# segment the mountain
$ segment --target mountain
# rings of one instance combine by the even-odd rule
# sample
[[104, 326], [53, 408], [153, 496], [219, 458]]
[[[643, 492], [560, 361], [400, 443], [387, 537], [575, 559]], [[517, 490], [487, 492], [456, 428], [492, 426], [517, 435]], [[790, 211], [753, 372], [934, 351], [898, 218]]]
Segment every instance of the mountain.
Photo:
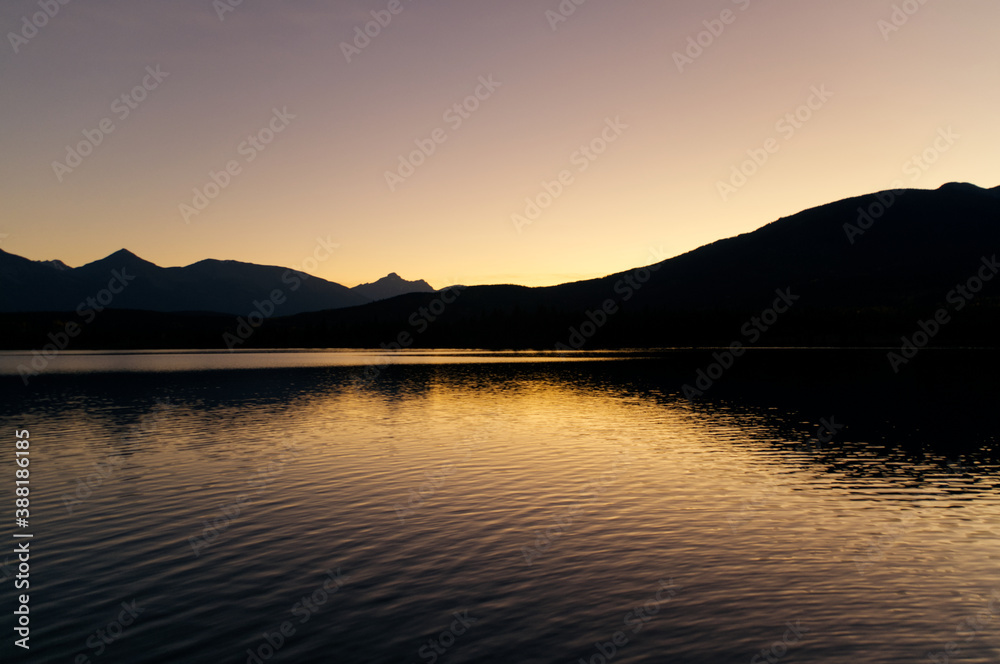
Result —
[[[1000, 287], [994, 255], [1000, 254], [1000, 190], [954, 182], [935, 191], [915, 190], [886, 191], [839, 201], [775, 221], [751, 233], [719, 241], [653, 265], [600, 278], [545, 288], [482, 286], [403, 295], [359, 306], [276, 317], [265, 322], [241, 347], [392, 347], [586, 349], [641, 347], [729, 346], [732, 342], [768, 346], [900, 346], [902, 337], [919, 333], [941, 311], [949, 319], [932, 334], [931, 344], [946, 346], [995, 346], [1000, 326]], [[169, 325], [175, 336], [150, 338], [145, 331], [155, 324], [139, 316], [100, 317], [85, 332], [79, 343], [104, 348], [178, 344], [190, 347], [223, 347], [220, 336], [231, 327], [231, 320], [159, 318], [155, 326]], [[54, 323], [50, 316], [18, 320], [19, 333], [0, 343], [11, 348], [36, 347]], [[766, 324], [755, 323], [781, 296], [792, 302], [788, 312], [763, 316]]]
[[361, 295], [372, 301], [378, 301], [409, 293], [430, 293], [435, 291], [425, 280], [409, 281], [405, 280], [395, 273], [391, 273], [375, 282], [358, 285], [350, 290]]
[[393, 273], [375, 282], [350, 288], [290, 269], [230, 261], [204, 260], [185, 267], [163, 268], [122, 249], [105, 258], [77, 268], [71, 268], [60, 260], [32, 261], [0, 250], [0, 278], [4, 288], [0, 292], [0, 312], [75, 311], [87, 299], [105, 290], [118, 272], [128, 285], [107, 305], [112, 308], [167, 312], [213, 312], [244, 316], [255, 310], [255, 303], [269, 299], [277, 288], [282, 294], [276, 298], [275, 315], [284, 315], [354, 306], [413, 292], [433, 292], [433, 288], [423, 280], [407, 281]]
[[[1000, 249], [1000, 189], [987, 190], [968, 184], [948, 184], [935, 191], [917, 190], [888, 191], [842, 200], [775, 221], [751, 233], [719, 241], [649, 267], [555, 287], [481, 286], [466, 289], [441, 312], [428, 309], [441, 295], [409, 295], [356, 308], [310, 314], [270, 322], [255, 342], [266, 345], [376, 346], [393, 341], [401, 331], [412, 333], [414, 346], [554, 349], [558, 347], [604, 348], [721, 345], [746, 341], [743, 326], [771, 306], [779, 289], [797, 297], [790, 311], [755, 339], [755, 344], [835, 346], [899, 345], [901, 337], [919, 330], [917, 326], [945, 306], [953, 319], [935, 341], [941, 343], [995, 345], [1000, 319], [1000, 278], [988, 284], [958, 311], [949, 298], [956, 286], [968, 283]], [[615, 313], [602, 314], [605, 305]]]
[[[205, 260], [186, 267], [163, 268], [122, 249], [105, 258], [77, 268], [68, 268], [59, 261], [33, 261], [0, 251], [0, 277], [4, 286], [0, 292], [0, 312], [75, 311], [104, 290], [105, 302], [97, 301], [110, 308], [170, 312], [215, 312], [236, 315], [246, 315], [255, 310], [255, 302], [263, 302], [280, 290], [274, 305], [277, 316], [369, 303], [371, 299], [344, 286], [286, 268], [229, 261]], [[113, 289], [122, 291], [111, 297]]]

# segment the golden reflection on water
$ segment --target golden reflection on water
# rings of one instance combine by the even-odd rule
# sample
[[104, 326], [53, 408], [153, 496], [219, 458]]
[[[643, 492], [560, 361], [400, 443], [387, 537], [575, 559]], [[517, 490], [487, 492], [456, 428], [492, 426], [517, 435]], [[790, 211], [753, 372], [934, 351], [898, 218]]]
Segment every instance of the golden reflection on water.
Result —
[[[669, 651], [677, 661], [715, 661], [738, 655], [749, 660], [789, 620], [802, 620], [810, 631], [795, 651], [801, 661], [901, 661], [950, 642], [956, 622], [983, 605], [1000, 585], [1000, 494], [990, 473], [974, 478], [880, 455], [861, 441], [839, 440], [820, 449], [784, 435], [796, 413], [750, 410], [723, 403], [697, 406], [664, 392], [637, 389], [622, 375], [609, 376], [584, 365], [526, 366], [501, 364], [395, 367], [371, 381], [357, 382], [352, 368], [234, 374], [165, 376], [132, 384], [119, 378], [80, 394], [71, 386], [21, 417], [47, 423], [49, 441], [37, 455], [52, 527], [65, 548], [54, 564], [70, 566], [69, 551], [89, 551], [94, 540], [147, 560], [150, 591], [171, 598], [171, 586], [240, 600], [240, 589], [221, 590], [215, 570], [236, 564], [259, 583], [275, 571], [342, 565], [362, 588], [330, 629], [360, 639], [386, 616], [435, 615], [436, 607], [460, 603], [493, 618], [455, 661], [474, 661], [517, 636], [540, 653], [584, 654], [615, 628], [608, 620], [648, 594], [658, 578], [674, 578], [678, 588], [668, 615], [653, 622], [621, 662]], [[59, 501], [96, 463], [113, 455], [125, 459], [118, 470], [69, 516]], [[220, 539], [193, 558], [187, 542], [243, 493], [253, 495]], [[964, 648], [965, 661], [995, 661], [999, 642], [991, 631]], [[421, 627], [383, 637], [383, 647], [404, 654], [420, 643]], [[112, 583], [120, 572], [100, 568], [91, 582]], [[225, 634], [240, 639], [241, 624], [230, 624]], [[319, 648], [321, 636], [296, 647]], [[798, 422], [807, 433], [816, 423]]]

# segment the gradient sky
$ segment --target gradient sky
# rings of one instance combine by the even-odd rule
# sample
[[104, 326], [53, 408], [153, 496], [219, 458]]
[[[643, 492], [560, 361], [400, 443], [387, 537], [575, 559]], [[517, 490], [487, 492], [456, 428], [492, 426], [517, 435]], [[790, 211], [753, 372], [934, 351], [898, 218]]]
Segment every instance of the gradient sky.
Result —
[[[902, 184], [931, 189], [951, 180], [1000, 186], [1000, 41], [1000, 4], [995, 0], [929, 0], [889, 33], [895, 0], [786, 1], [756, 0], [587, 1], [552, 28], [560, 0], [488, 2], [469, 0], [401, 0], [401, 11], [348, 63], [341, 45], [390, 1], [247, 0], [221, 18], [212, 0], [72, 0], [15, 51], [10, 35], [24, 29], [22, 18], [40, 11], [38, 0], [5, 0], [0, 7], [4, 41], [0, 46], [0, 249], [28, 257], [82, 265], [124, 247], [162, 266], [186, 265], [206, 257], [299, 267], [323, 236], [341, 246], [312, 272], [350, 287], [394, 272], [435, 285], [497, 283], [544, 285], [608, 274], [677, 254], [819, 204]], [[61, 183], [52, 166], [106, 117], [116, 128]], [[393, 192], [384, 175], [439, 127], [447, 139]], [[511, 218], [565, 169], [574, 179], [535, 221], [518, 232]], [[185, 222], [180, 210], [232, 159], [242, 169], [204, 211]], [[726, 201], [717, 185], [770, 138], [779, 149]], [[276, 107], [296, 116], [251, 163], [238, 146], [267, 125]], [[735, 20], [680, 72], [674, 56], [727, 9]], [[628, 126], [584, 172], [573, 155], [616, 118]], [[148, 66], [170, 73], [126, 118], [114, 101], [142, 83]], [[482, 76], [502, 84], [456, 127], [444, 112], [474, 93]], [[833, 93], [794, 133], [776, 123], [808, 101], [814, 85]], [[907, 161], [927, 150], [936, 161], [925, 169]], [[950, 128], [953, 139], [934, 141]]]

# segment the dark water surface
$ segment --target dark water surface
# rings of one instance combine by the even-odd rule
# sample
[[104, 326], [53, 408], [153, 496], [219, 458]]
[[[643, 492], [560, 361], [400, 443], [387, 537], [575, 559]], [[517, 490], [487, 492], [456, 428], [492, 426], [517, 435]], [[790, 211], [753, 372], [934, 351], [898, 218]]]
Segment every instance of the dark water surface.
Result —
[[[24, 386], [14, 369], [24, 356], [0, 355], [0, 418], [7, 441], [0, 448], [0, 490], [8, 544], [0, 551], [4, 662], [429, 662], [678, 662], [930, 662], [1000, 662], [1000, 467], [998, 463], [996, 357], [988, 352], [928, 352], [894, 375], [881, 352], [764, 351], [747, 356], [693, 402], [680, 393], [711, 360], [711, 352], [606, 354], [573, 361], [545, 355], [424, 353], [386, 363], [381, 355], [360, 353], [73, 355]], [[31, 652], [27, 660], [13, 644], [14, 430], [31, 430]]]

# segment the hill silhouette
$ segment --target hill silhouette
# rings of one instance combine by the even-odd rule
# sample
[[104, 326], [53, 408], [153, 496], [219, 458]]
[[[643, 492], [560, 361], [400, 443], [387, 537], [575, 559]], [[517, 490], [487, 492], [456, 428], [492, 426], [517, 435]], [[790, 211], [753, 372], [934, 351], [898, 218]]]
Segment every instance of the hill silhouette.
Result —
[[[990, 278], [972, 298], [949, 297], [988, 267], [1000, 248], [1000, 189], [983, 189], [971, 184], [953, 183], [934, 191], [918, 190], [887, 191], [839, 201], [775, 221], [751, 233], [719, 241], [660, 263], [600, 278], [544, 288], [499, 285], [449, 289], [436, 293], [414, 293], [355, 307], [269, 318], [235, 347], [373, 347], [534, 348], [539, 349], [722, 346], [747, 339], [746, 326], [786, 295], [794, 304], [748, 341], [761, 346], [894, 346], [945, 307], [951, 320], [932, 339], [935, 346], [994, 346], [1000, 323], [1000, 291]], [[158, 317], [154, 325], [171, 329], [172, 336], [151, 336], [149, 314], [118, 311], [115, 316], [102, 316], [81, 335], [81, 343], [97, 347], [227, 347], [222, 339], [236, 327], [232, 318]], [[51, 317], [22, 318], [19, 333], [2, 342], [8, 347], [34, 347], [54, 323]]]

